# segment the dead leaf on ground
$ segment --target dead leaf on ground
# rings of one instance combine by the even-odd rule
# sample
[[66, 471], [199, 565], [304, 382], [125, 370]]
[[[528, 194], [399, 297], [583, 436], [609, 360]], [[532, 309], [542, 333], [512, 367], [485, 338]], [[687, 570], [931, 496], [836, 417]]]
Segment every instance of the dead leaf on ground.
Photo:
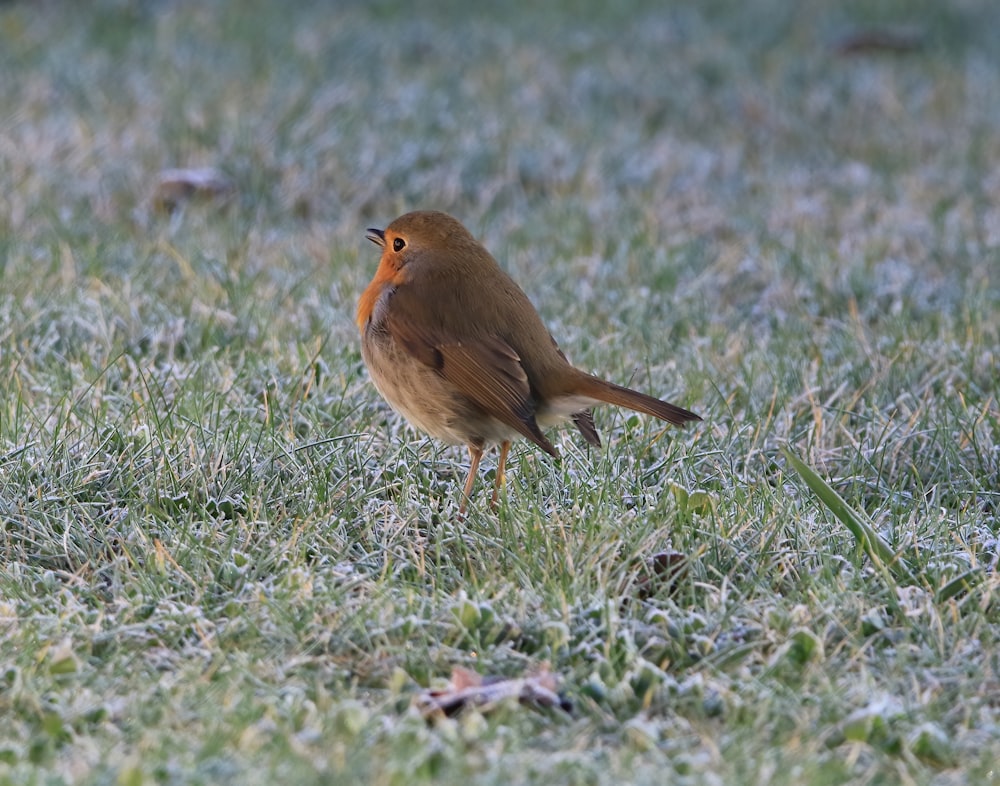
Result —
[[569, 713], [572, 704], [557, 692], [557, 677], [545, 666], [536, 674], [518, 678], [484, 677], [473, 671], [460, 667], [454, 668], [448, 686], [442, 689], [430, 689], [422, 691], [414, 701], [426, 719], [444, 716], [453, 717], [467, 708], [474, 708], [482, 713], [486, 713], [509, 701], [515, 700], [525, 706], [547, 709], [556, 708]]
[[235, 190], [235, 185], [225, 174], [213, 167], [185, 169], [169, 169], [161, 171], [158, 176], [152, 199], [153, 204], [156, 209], [163, 212], [173, 212], [184, 203], [195, 198], [211, 200], [228, 198]]
[[902, 54], [916, 51], [922, 48], [925, 44], [923, 33], [910, 29], [898, 29], [886, 28], [880, 29], [857, 30], [846, 35], [835, 44], [834, 51], [841, 56], [846, 56], [884, 52], [894, 54]]
[[639, 600], [646, 600], [662, 591], [669, 595], [675, 593], [687, 578], [689, 573], [689, 568], [692, 556], [673, 551], [661, 551], [650, 556], [645, 562], [635, 584], [635, 593]]

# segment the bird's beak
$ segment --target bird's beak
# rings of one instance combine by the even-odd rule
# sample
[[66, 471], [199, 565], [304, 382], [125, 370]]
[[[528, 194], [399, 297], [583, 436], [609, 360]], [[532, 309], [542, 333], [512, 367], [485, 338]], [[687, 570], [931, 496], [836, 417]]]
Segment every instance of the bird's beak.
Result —
[[372, 242], [381, 247], [385, 248], [385, 235], [383, 230], [375, 228], [368, 228], [366, 231], [366, 237]]

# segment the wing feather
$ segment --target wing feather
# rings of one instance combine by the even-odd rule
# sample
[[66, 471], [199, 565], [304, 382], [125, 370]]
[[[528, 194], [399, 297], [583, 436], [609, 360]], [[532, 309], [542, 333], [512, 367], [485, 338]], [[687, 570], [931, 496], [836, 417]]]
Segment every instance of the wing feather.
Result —
[[399, 311], [394, 309], [385, 322], [387, 330], [406, 351], [426, 365], [434, 369], [483, 412], [509, 426], [552, 455], [558, 455], [557, 450], [541, 431], [535, 418], [536, 406], [527, 375], [517, 352], [499, 337], [488, 336], [467, 340], [458, 340], [414, 326], [414, 320], [399, 319]]

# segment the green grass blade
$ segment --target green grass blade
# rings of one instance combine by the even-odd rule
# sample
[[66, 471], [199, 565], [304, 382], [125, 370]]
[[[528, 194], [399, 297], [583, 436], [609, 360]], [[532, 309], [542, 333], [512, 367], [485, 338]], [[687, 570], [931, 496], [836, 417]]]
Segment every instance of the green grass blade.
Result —
[[980, 568], [974, 568], [965, 572], [938, 588], [935, 594], [936, 601], [940, 603], [970, 591], [981, 583], [986, 575], [985, 571]]
[[879, 535], [869, 520], [854, 509], [825, 481], [810, 467], [786, 447], [781, 450], [786, 458], [813, 492], [837, 519], [841, 521], [854, 536], [859, 545], [874, 563], [884, 572], [888, 571], [897, 580], [912, 584], [916, 582], [912, 571], [903, 558], [892, 549]]

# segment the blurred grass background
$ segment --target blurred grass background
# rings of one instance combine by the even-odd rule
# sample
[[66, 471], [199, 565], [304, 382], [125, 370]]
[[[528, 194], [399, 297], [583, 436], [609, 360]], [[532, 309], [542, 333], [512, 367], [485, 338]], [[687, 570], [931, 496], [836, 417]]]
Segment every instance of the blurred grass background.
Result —
[[[465, 4], [184, 2], [14, 0], [0, 5], [0, 707], [0, 781], [13, 783], [290, 782], [991, 783], [1000, 777], [997, 580], [1000, 443], [997, 402], [1000, 304], [1000, 6], [988, 2], [496, 3], [471, 11]], [[597, 413], [605, 447], [588, 451], [567, 431], [559, 464], [519, 446], [499, 516], [478, 505], [464, 524], [455, 519], [465, 455], [419, 438], [380, 402], [363, 371], [352, 312], [378, 260], [363, 231], [416, 207], [443, 209], [463, 220], [528, 291], [564, 349], [580, 365], [694, 408], [707, 422], [682, 432], [608, 409]], [[428, 726], [410, 700], [459, 665], [514, 676], [548, 661], [575, 707], [570, 717], [509, 706]], [[913, 587], [887, 581], [781, 457], [782, 445], [804, 458], [918, 570]], [[213, 167], [233, 189], [161, 207], [159, 173], [175, 167]], [[983, 577], [970, 591], [941, 602], [934, 591], [971, 568]], [[655, 554], [689, 558], [680, 577], [658, 573]]]

